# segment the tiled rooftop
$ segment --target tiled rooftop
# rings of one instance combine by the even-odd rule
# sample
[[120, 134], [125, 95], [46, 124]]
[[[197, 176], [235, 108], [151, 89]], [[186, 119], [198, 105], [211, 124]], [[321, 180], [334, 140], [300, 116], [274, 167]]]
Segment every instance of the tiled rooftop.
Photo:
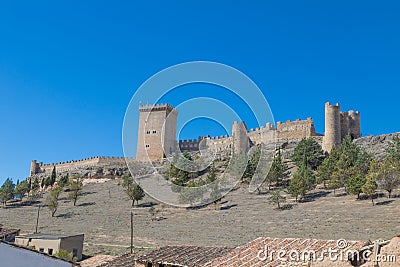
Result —
[[108, 263], [101, 265], [101, 267], [129, 267], [134, 266], [135, 259], [139, 262], [161, 263], [161, 264], [182, 266], [195, 267], [203, 266], [211, 260], [224, 255], [232, 251], [233, 247], [208, 247], [186, 246], [167, 246], [156, 250], [141, 254], [142, 255], [127, 254], [117, 258]]
[[105, 255], [96, 255], [92, 257], [83, 261], [79, 262], [80, 266], [81, 267], [97, 267], [112, 260], [116, 258], [115, 256]]
[[[243, 246], [239, 247], [224, 255], [209, 262], [204, 266], [209, 267], [219, 267], [223, 266], [236, 267], [247, 267], [270, 266], [268, 267], [282, 266], [282, 260], [278, 258], [277, 253], [280, 251], [284, 251], [288, 253], [293, 250], [299, 251], [300, 253], [306, 251], [315, 251], [316, 253], [321, 252], [326, 249], [338, 249], [337, 242], [336, 240], [325, 240], [296, 238], [268, 238], [260, 237]], [[346, 241], [347, 246], [342, 251], [354, 250], [358, 250], [368, 243], [365, 241]], [[259, 254], [260, 251], [269, 251], [268, 258], [264, 259], [265, 254]], [[272, 250], [276, 252], [275, 256], [271, 255]], [[281, 258], [285, 258], [289, 256], [287, 255]]]

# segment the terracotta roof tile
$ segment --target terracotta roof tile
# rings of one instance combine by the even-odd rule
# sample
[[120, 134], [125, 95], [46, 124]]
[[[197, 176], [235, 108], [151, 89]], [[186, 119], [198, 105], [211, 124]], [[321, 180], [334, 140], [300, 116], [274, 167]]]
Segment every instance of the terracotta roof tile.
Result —
[[148, 252], [140, 254], [142, 255], [127, 254], [117, 258], [105, 264], [101, 265], [101, 267], [129, 267], [134, 266], [135, 261], [142, 262], [158, 263], [191, 267], [199, 267], [204, 265], [211, 260], [224, 255], [235, 249], [232, 247], [208, 247], [186, 246], [167, 246]]
[[[336, 240], [323, 240], [315, 239], [293, 238], [266, 238], [260, 237], [243, 246], [239, 247], [220, 257], [212, 260], [205, 265], [207, 267], [220, 267], [224, 266], [235, 267], [246, 267], [269, 266], [269, 267], [280, 266], [284, 263], [290, 261], [289, 254], [292, 250], [300, 253], [300, 255], [304, 252], [314, 252], [318, 258], [324, 250], [333, 249], [338, 249], [337, 242]], [[346, 241], [347, 247], [342, 250], [345, 252], [351, 250], [358, 250], [364, 246], [367, 242], [365, 241]], [[261, 254], [261, 256], [267, 255], [266, 259], [260, 259], [259, 254], [260, 250], [269, 252], [266, 254]], [[286, 255], [282, 257], [278, 257], [279, 251], [285, 251]]]
[[95, 256], [79, 262], [80, 266], [83, 267], [97, 267], [112, 260], [116, 258], [115, 256], [105, 255], [95, 255]]

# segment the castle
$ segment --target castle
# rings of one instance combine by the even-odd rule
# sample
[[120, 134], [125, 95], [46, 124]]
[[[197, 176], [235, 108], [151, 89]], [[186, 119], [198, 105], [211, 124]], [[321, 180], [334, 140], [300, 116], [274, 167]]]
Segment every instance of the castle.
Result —
[[[298, 141], [304, 138], [314, 137], [320, 141], [322, 137], [322, 148], [329, 153], [333, 147], [337, 147], [345, 136], [349, 134], [354, 139], [361, 138], [360, 125], [360, 113], [351, 110], [347, 112], [341, 112], [339, 104], [331, 105], [329, 102], [325, 104], [325, 135], [316, 133], [313, 119], [309, 118], [302, 120], [298, 119], [294, 121], [277, 122], [276, 126], [268, 122], [265, 126], [248, 130], [244, 122], [233, 122], [231, 136], [226, 135], [218, 137], [201, 136], [193, 140], [176, 140], [176, 123], [178, 115], [178, 110], [168, 104], [149, 105], [139, 106], [140, 117], [139, 115], [136, 161], [157, 161], [162, 160], [166, 157], [172, 155], [177, 150], [182, 152], [187, 151], [198, 151], [204, 149], [212, 149], [218, 152], [224, 151], [247, 152], [252, 146], [263, 143], [284, 143], [290, 141]], [[119, 163], [124, 164], [126, 159], [122, 157], [92, 157], [80, 160], [47, 164], [33, 160], [30, 167], [30, 176], [41, 173], [49, 175], [55, 166], [58, 172], [67, 172], [82, 168], [95, 167], [107, 163]]]
[[231, 136], [212, 137], [208, 136], [192, 140], [180, 140], [176, 143], [176, 123], [178, 111], [169, 104], [145, 105], [139, 107], [140, 114], [138, 132], [138, 138], [136, 159], [140, 161], [146, 161], [150, 159], [152, 161], [160, 160], [172, 154], [178, 149], [182, 152], [187, 151], [196, 151], [209, 148], [219, 151], [231, 149], [236, 152], [247, 152], [251, 146], [263, 143], [282, 142], [312, 137], [323, 137], [322, 142], [323, 149], [329, 153], [333, 147], [340, 145], [341, 141], [346, 135], [350, 134], [353, 139], [361, 138], [360, 125], [360, 113], [352, 110], [347, 112], [340, 112], [340, 104], [332, 105], [329, 102], [325, 104], [325, 135], [316, 133], [313, 119], [309, 118], [302, 120], [298, 119], [294, 121], [277, 122], [276, 127], [270, 123], [255, 129], [248, 130], [245, 122], [233, 122]]

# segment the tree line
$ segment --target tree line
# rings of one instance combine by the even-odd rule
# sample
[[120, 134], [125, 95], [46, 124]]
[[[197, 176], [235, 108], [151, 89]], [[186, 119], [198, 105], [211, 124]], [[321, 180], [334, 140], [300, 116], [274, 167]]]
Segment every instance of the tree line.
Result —
[[[386, 155], [383, 159], [379, 160], [370, 155], [361, 147], [356, 145], [348, 134], [343, 140], [341, 144], [338, 148], [334, 147], [329, 155], [323, 152], [321, 146], [312, 138], [306, 138], [300, 141], [295, 149], [291, 159], [296, 166], [297, 170], [289, 181], [288, 186], [283, 188], [288, 194], [295, 198], [296, 202], [306, 197], [307, 193], [312, 190], [320, 183], [324, 188], [332, 190], [335, 196], [337, 189], [343, 188], [347, 194], [355, 195], [358, 200], [362, 194], [371, 199], [373, 205], [376, 194], [378, 189], [386, 191], [389, 198], [392, 197], [392, 191], [400, 186], [400, 139], [395, 137], [386, 150]], [[270, 186], [273, 182], [278, 188], [280, 181], [288, 177], [286, 164], [283, 164], [280, 153], [278, 153], [274, 160], [269, 174], [266, 181]], [[281, 190], [272, 193], [268, 200], [272, 203], [275, 204], [280, 208], [281, 204], [286, 201], [285, 197], [281, 195]]]

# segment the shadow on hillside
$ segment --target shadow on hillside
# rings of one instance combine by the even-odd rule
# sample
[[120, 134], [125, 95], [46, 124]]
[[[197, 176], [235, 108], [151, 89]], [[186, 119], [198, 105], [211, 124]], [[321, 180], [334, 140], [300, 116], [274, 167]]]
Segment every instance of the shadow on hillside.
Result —
[[157, 205], [156, 203], [152, 202], [145, 202], [147, 203], [142, 203], [138, 205], [137, 205], [134, 207], [147, 208], [152, 207]]
[[393, 200], [385, 200], [387, 201], [378, 202], [377, 201], [376, 206], [382, 206], [390, 204], [395, 201]]
[[[371, 198], [369, 196], [365, 195], [360, 195], [359, 199], [357, 200], [370, 200]], [[385, 194], [383, 193], [377, 193], [376, 195], [375, 193], [374, 199], [380, 198], [384, 198], [385, 196]]]
[[87, 203], [83, 203], [76, 206], [83, 207], [89, 206], [96, 205], [96, 202], [85, 202]]
[[305, 203], [310, 202], [312, 202], [319, 198], [328, 196], [328, 195], [332, 193], [328, 191], [320, 191], [322, 192], [311, 193], [305, 196], [306, 197], [299, 202], [301, 202]]
[[229, 210], [234, 207], [239, 206], [236, 204], [231, 204], [233, 205], [224, 206], [219, 209], [221, 210]]
[[55, 217], [59, 218], [71, 218], [75, 215], [74, 214], [73, 212], [69, 212], [61, 214], [60, 214]]
[[41, 203], [42, 202], [35, 200], [30, 201], [18, 202], [8, 203], [6, 207], [2, 206], [2, 207], [7, 209], [8, 208], [15, 208], [24, 207], [35, 206]]
[[293, 207], [297, 204], [284, 204], [286, 205], [282, 205], [280, 208], [276, 208], [276, 210], [289, 210], [293, 209]]
[[98, 192], [91, 191], [93, 192], [83, 192], [82, 191], [81, 196], [84, 196], [97, 193]]

